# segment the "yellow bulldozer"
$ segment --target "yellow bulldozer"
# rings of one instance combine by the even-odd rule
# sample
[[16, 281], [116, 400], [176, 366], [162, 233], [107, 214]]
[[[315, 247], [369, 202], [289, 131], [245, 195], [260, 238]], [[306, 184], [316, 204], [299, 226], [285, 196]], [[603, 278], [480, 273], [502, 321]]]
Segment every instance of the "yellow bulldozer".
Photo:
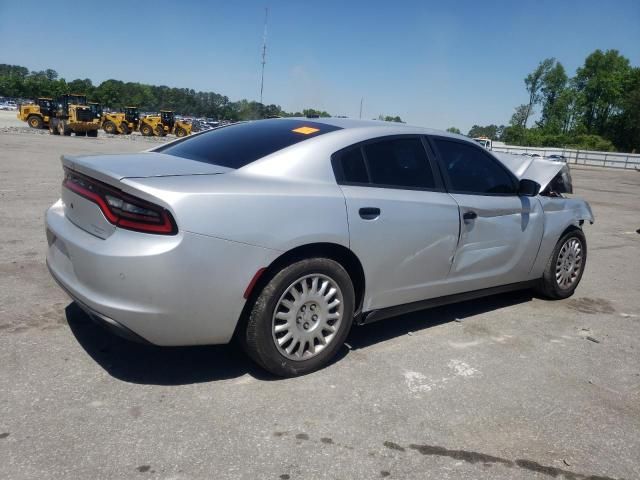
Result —
[[161, 110], [159, 115], [147, 115], [140, 119], [140, 124], [139, 129], [142, 135], [147, 136], [164, 136], [168, 134], [174, 134], [178, 137], [183, 137], [191, 134], [192, 130], [192, 126], [191, 123], [175, 119], [175, 115], [173, 111], [165, 110]]
[[134, 131], [138, 130], [140, 121], [138, 109], [137, 107], [128, 106], [124, 108], [124, 112], [120, 112], [104, 113], [102, 117], [102, 127], [105, 132], [111, 134], [130, 134]]
[[53, 99], [48, 97], [38, 97], [34, 103], [26, 104], [21, 104], [17, 116], [18, 119], [26, 122], [31, 128], [40, 129], [48, 127], [54, 105]]
[[74, 133], [78, 136], [82, 136], [97, 137], [101, 122], [86, 101], [86, 96], [77, 94], [65, 94], [58, 98], [52, 111], [52, 115], [49, 121], [49, 132], [54, 135], [60, 135], [69, 136]]

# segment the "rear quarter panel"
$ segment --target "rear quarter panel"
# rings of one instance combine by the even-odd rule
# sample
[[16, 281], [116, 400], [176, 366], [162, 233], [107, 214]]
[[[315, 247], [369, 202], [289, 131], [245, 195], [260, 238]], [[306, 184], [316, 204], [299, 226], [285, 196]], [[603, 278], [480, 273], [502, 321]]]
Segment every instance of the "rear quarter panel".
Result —
[[163, 200], [173, 212], [179, 229], [196, 233], [281, 251], [285, 251], [307, 243], [328, 242], [349, 247], [349, 237], [345, 201], [341, 191], [336, 183], [289, 180], [237, 171], [220, 175], [210, 175], [137, 179], [126, 179], [122, 182]]

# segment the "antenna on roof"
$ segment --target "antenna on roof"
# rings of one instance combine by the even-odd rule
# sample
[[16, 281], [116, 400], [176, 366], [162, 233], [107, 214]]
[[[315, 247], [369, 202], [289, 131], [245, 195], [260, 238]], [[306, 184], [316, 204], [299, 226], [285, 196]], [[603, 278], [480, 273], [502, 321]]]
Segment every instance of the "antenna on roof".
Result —
[[265, 10], [264, 33], [263, 34], [262, 59], [261, 83], [260, 88], [260, 103], [263, 104], [263, 95], [264, 77], [264, 73], [266, 61], [266, 55], [267, 43], [266, 45], [267, 37], [267, 29], [268, 11], [268, 7], [266, 7]]

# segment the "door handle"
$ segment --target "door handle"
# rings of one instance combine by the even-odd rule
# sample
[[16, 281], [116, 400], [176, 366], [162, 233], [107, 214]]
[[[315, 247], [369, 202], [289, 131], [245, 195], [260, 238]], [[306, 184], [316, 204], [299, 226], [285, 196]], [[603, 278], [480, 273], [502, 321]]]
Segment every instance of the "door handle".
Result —
[[463, 214], [463, 220], [473, 220], [477, 218], [477, 213], [473, 211], [468, 211]]
[[373, 220], [379, 217], [381, 212], [382, 211], [378, 208], [374, 207], [364, 207], [359, 209], [359, 214], [362, 219], [367, 220]]

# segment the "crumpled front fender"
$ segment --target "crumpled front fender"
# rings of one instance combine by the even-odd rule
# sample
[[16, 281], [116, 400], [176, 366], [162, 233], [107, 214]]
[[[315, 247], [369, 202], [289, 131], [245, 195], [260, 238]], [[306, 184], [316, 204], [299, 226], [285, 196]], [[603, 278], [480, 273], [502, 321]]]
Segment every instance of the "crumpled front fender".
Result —
[[544, 212], [544, 233], [537, 257], [531, 272], [531, 278], [540, 278], [555, 246], [563, 233], [569, 228], [573, 226], [579, 228], [586, 222], [593, 224], [595, 220], [590, 205], [585, 201], [581, 199], [573, 198], [551, 197], [539, 196]]

